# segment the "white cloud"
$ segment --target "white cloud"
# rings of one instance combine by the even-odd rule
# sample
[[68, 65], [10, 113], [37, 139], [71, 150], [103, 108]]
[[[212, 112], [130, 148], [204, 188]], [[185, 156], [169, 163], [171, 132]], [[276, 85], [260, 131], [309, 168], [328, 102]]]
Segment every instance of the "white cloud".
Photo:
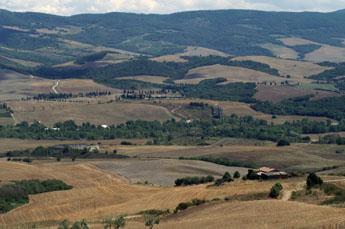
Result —
[[183, 11], [198, 10], [227, 9], [248, 9], [280, 11], [331, 11], [343, 8], [345, 8], [345, 0], [261, 0], [0, 0], [0, 8], [16, 11], [29, 11], [42, 12], [63, 15], [68, 15], [84, 13], [126, 12], [143, 13], [170, 13]]

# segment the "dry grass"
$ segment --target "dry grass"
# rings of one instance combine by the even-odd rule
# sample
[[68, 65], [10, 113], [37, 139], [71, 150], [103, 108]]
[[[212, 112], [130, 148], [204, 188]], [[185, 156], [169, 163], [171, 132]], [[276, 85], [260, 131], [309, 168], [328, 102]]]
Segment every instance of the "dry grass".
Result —
[[8, 102], [9, 106], [14, 110], [14, 114], [18, 122], [25, 121], [31, 123], [35, 120], [40, 120], [44, 125], [53, 126], [56, 122], [60, 122], [68, 120], [73, 120], [80, 124], [84, 122], [90, 122], [97, 125], [102, 124], [110, 125], [115, 124], [123, 123], [129, 120], [138, 120], [138, 119], [151, 121], [156, 120], [162, 121], [170, 119], [174, 117], [169, 111], [162, 107], [147, 104], [133, 103], [124, 103], [118, 102], [97, 104], [98, 99], [97, 98], [89, 103], [83, 102], [66, 102], [44, 101], [14, 101]]
[[[218, 203], [190, 209], [161, 221], [161, 223], [155, 228], [236, 228], [240, 229], [247, 228], [323, 228], [328, 225], [344, 223], [342, 216], [345, 210], [305, 204], [301, 203], [272, 200], [263, 200], [261, 201], [233, 202], [216, 204]], [[130, 226], [132, 228], [142, 228], [138, 222]]]
[[127, 80], [125, 79], [133, 80], [137, 80], [147, 82], [160, 84], [164, 84], [164, 81], [169, 78], [168, 77], [156, 76], [144, 75], [140, 75], [142, 76], [130, 76], [117, 78], [115, 79], [122, 80]]
[[38, 92], [45, 91], [54, 84], [53, 81], [37, 77], [32, 78], [32, 77], [11, 71], [10, 70], [0, 69], [0, 92], [1, 100], [19, 100], [28, 96], [32, 96]]
[[0, 161], [0, 174], [3, 181], [30, 179], [60, 179], [74, 187], [72, 190], [47, 193], [36, 195], [30, 197], [30, 203], [0, 216], [0, 225], [11, 225], [19, 223], [37, 222], [48, 220], [61, 220], [65, 218], [72, 220], [81, 218], [92, 219], [125, 213], [130, 214], [134, 214], [141, 210], [154, 209], [164, 209], [176, 207], [178, 203], [192, 200], [193, 198], [206, 199], [211, 199], [216, 197], [223, 198], [227, 196], [252, 193], [253, 192], [267, 192], [273, 183], [269, 182], [260, 183], [260, 185], [256, 182], [236, 182], [221, 187], [213, 188], [208, 188], [204, 185], [174, 188], [162, 188], [147, 186], [139, 186], [127, 184], [126, 180], [115, 175], [90, 165], [80, 165], [56, 167], [40, 167], [18, 163]]
[[325, 61], [336, 62], [341, 62], [345, 61], [345, 48], [327, 45], [303, 39], [297, 38], [286, 38], [282, 39], [278, 39], [281, 41], [286, 45], [291, 46], [301, 45], [314, 44], [323, 46], [319, 49], [305, 55], [305, 60], [315, 62], [321, 62]]
[[333, 62], [344, 62], [345, 60], [345, 48], [338, 47], [326, 45], [324, 45], [324, 46], [317, 50], [311, 53], [306, 54], [305, 59], [309, 61], [318, 62], [328, 61]]
[[249, 163], [260, 166], [270, 166], [290, 171], [297, 170], [306, 170], [321, 169], [327, 167], [336, 165], [341, 166], [345, 165], [345, 155], [340, 154], [336, 154], [336, 150], [341, 148], [341, 146], [335, 145], [294, 144], [292, 146], [284, 147], [276, 147], [274, 143], [270, 144], [258, 145], [227, 145], [221, 146], [217, 145], [207, 146], [177, 146], [164, 148], [163, 146], [122, 146], [118, 147], [118, 153], [131, 156], [137, 156], [143, 158], [164, 158], [195, 157], [204, 156], [218, 158], [216, 157], [227, 158], [231, 161], [239, 161]]
[[268, 44], [264, 44], [260, 45], [260, 47], [267, 49], [273, 53], [276, 56], [280, 58], [287, 59], [297, 59], [298, 57], [298, 53], [294, 50], [283, 46], [267, 43]]
[[262, 63], [267, 64], [272, 68], [274, 68], [278, 70], [280, 74], [281, 75], [285, 76], [289, 75], [292, 77], [289, 79], [295, 80], [301, 83], [307, 83], [311, 81], [307, 79], [304, 79], [304, 76], [309, 76], [313, 75], [318, 74], [324, 71], [333, 68], [320, 66], [316, 64], [307, 62], [296, 61], [279, 59], [277, 58], [261, 56], [249, 56], [247, 57], [239, 57], [234, 59], [237, 60], [250, 60]]
[[189, 46], [181, 56], [207, 56], [212, 55], [221, 56], [225, 57], [230, 55], [229, 54], [212, 49], [201, 47], [193, 46]]
[[261, 85], [257, 87], [258, 91], [254, 96], [254, 98], [255, 98], [262, 101], [266, 101], [279, 102], [285, 99], [292, 98], [299, 96], [303, 96], [313, 94], [314, 96], [311, 100], [316, 100], [328, 97], [337, 97], [342, 95], [334, 92], [327, 91], [315, 90], [285, 86], [267, 86]]
[[314, 42], [309, 40], [293, 37], [295, 38], [287, 38], [277, 39], [281, 41], [286, 45], [291, 46], [304, 45], [315, 44], [320, 45], [320, 43]]
[[152, 58], [151, 60], [159, 62], [175, 62], [180, 63], [189, 62], [185, 59], [181, 58], [181, 56], [179, 55], [165, 55], [167, 56], [163, 56]]
[[[195, 198], [208, 199], [230, 197], [230, 200], [240, 195], [252, 195], [256, 193], [268, 193], [269, 189], [276, 181], [265, 182], [247, 181], [238, 181], [218, 187], [209, 187], [203, 185], [173, 188], [163, 188], [148, 186], [128, 185], [126, 180], [113, 174], [87, 164], [57, 167], [41, 167], [11, 162], [0, 162], [0, 174], [4, 182], [11, 180], [32, 179], [60, 179], [74, 187], [72, 190], [47, 193], [31, 196], [30, 203], [0, 216], [0, 225], [5, 226], [17, 225], [19, 221], [22, 226], [32, 222], [53, 221], [65, 219], [74, 220], [85, 218], [90, 222], [95, 222], [103, 217], [120, 215], [125, 213], [131, 215], [143, 210], [154, 209], [173, 209], [181, 202], [190, 201]], [[193, 207], [178, 214], [163, 218], [158, 228], [207, 228], [212, 227], [229, 228], [316, 228], [326, 225], [342, 223], [343, 209], [310, 205], [301, 203], [276, 200], [262, 200], [258, 201], [233, 201], [207, 204], [199, 207]], [[281, 180], [284, 188], [288, 190], [295, 187], [300, 180]], [[129, 220], [128, 228], [143, 228], [143, 221]], [[95, 228], [102, 228], [101, 224], [95, 224]]]
[[217, 65], [201, 67], [190, 70], [185, 79], [179, 80], [174, 81], [180, 84], [197, 84], [201, 81], [206, 79], [223, 78], [228, 79], [227, 83], [230, 82], [269, 82], [274, 81], [278, 83], [285, 81], [287, 79], [280, 77], [274, 76], [261, 72], [244, 68], [239, 67], [227, 66], [217, 64]]
[[65, 80], [61, 80], [57, 88], [55, 89], [60, 93], [71, 93], [75, 94], [82, 93], [100, 91], [108, 91], [114, 93], [118, 93], [122, 92], [122, 90], [116, 89], [109, 87], [96, 83], [92, 80], [86, 79], [67, 79]]

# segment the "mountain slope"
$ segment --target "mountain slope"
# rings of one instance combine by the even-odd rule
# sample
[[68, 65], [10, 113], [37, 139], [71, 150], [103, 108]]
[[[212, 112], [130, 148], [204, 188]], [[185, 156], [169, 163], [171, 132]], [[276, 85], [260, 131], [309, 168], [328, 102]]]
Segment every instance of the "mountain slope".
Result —
[[292, 37], [298, 37], [330, 45], [343, 46], [339, 38], [345, 38], [345, 29], [343, 25], [344, 15], [340, 13], [316, 13], [306, 12], [300, 13], [278, 12], [269, 12], [242, 10], [199, 11], [178, 13], [167, 15], [149, 15], [124, 13], [88, 14], [66, 17], [37, 13], [17, 13], [1, 10], [0, 15], [0, 45], [20, 49], [37, 49], [49, 46], [61, 49], [62, 43], [60, 38], [81, 42], [97, 46], [102, 46], [123, 49], [144, 54], [159, 55], [181, 52], [187, 46], [200, 46], [217, 50], [234, 55], [272, 55], [271, 51], [258, 46], [265, 43], [285, 45], [276, 38]]

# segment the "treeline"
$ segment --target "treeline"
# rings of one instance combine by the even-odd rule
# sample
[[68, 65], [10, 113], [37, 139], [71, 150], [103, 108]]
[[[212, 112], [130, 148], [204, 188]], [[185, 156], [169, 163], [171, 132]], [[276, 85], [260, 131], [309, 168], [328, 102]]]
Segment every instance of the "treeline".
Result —
[[[314, 96], [311, 95], [287, 99], [275, 104], [271, 102], [260, 102], [251, 106], [254, 110], [270, 114], [279, 115], [296, 115], [307, 116], [326, 117], [340, 121], [344, 119], [345, 115], [345, 96], [339, 97], [334, 97], [324, 98], [319, 100], [311, 101], [310, 98]], [[336, 131], [337, 127], [332, 127]]]
[[196, 98], [212, 100], [223, 101], [234, 101], [245, 102], [249, 103], [258, 101], [251, 97], [257, 92], [255, 83], [232, 83], [221, 85], [219, 84], [228, 80], [221, 78], [217, 78], [215, 79], [209, 79], [201, 81], [199, 84], [195, 85], [191, 84], [179, 85], [169, 85], [164, 88], [177, 91], [183, 96], [189, 98]]
[[302, 142], [308, 140], [302, 138], [299, 134], [314, 134], [338, 131], [345, 131], [345, 123], [343, 122], [336, 126], [323, 122], [310, 121], [306, 119], [301, 121], [287, 122], [281, 125], [268, 124], [266, 120], [255, 119], [251, 116], [242, 116], [232, 115], [232, 116], [217, 120], [195, 120], [188, 124], [182, 120], [178, 122], [173, 119], [164, 122], [154, 121], [141, 121], [143, 120], [131, 121], [117, 125], [113, 125], [108, 128], [104, 128], [88, 123], [84, 123], [79, 126], [73, 121], [68, 121], [61, 123], [57, 123], [53, 126], [58, 129], [50, 129], [37, 121], [30, 125], [25, 122], [20, 123], [15, 126], [8, 125], [4, 126], [0, 126], [0, 138], [42, 139], [89, 139], [87, 140], [124, 138], [128, 139], [149, 138], [153, 139], [152, 144], [171, 144], [176, 139], [188, 137], [202, 138], [209, 137], [232, 137], [253, 139], [266, 140], [277, 142], [282, 139], [286, 139], [290, 142]]
[[86, 62], [91, 62], [100, 60], [104, 58], [109, 52], [110, 51], [103, 51], [95, 53], [88, 55], [84, 56], [80, 58], [73, 62], [76, 64], [84, 64]]
[[253, 61], [249, 60], [244, 60], [246, 61], [231, 61], [226, 63], [226, 65], [240, 67], [254, 70], [262, 72], [276, 76], [280, 76], [279, 72], [277, 69], [273, 68], [266, 64]]
[[35, 180], [13, 181], [12, 184], [8, 184], [0, 187], [0, 213], [2, 214], [7, 212], [19, 206], [24, 204], [29, 203], [29, 195], [37, 194], [42, 193], [63, 190], [68, 190], [72, 189], [72, 186], [68, 185], [63, 182], [59, 180], [54, 179], [52, 180], [47, 180], [43, 181]]
[[58, 159], [65, 158], [70, 158], [74, 160], [77, 158], [126, 158], [126, 156], [122, 155], [117, 155], [115, 150], [114, 153], [106, 153], [104, 154], [99, 152], [95, 150], [91, 151], [86, 148], [80, 150], [78, 149], [73, 149], [67, 146], [63, 148], [51, 147], [47, 147], [47, 148], [40, 146], [39, 146], [32, 150], [27, 149], [25, 150], [10, 151], [4, 154], [0, 154], [0, 157], [7, 157], [10, 159], [13, 157], [26, 157], [26, 159], [29, 159], [37, 157], [37, 158], [42, 157], [54, 157]]
[[76, 95], [75, 95], [71, 93], [62, 93], [54, 94], [56, 93], [43, 94], [39, 94], [35, 96], [31, 97], [28, 97], [25, 99], [29, 100], [33, 99], [34, 100], [62, 100], [71, 98], [84, 97], [94, 97], [111, 95], [111, 92], [107, 91], [95, 91], [93, 92], [79, 93]]
[[189, 177], [179, 178], [175, 180], [175, 185], [178, 186], [185, 186], [201, 184], [207, 183], [214, 182], [215, 178], [214, 177], [209, 175], [210, 176], [203, 177], [199, 177], [193, 176], [195, 177]]

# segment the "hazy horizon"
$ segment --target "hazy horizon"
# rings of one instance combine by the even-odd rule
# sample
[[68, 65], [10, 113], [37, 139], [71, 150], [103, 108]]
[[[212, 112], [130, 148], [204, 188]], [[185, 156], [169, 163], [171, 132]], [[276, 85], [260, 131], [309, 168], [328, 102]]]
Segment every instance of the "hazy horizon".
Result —
[[51, 0], [47, 1], [29, 0], [5, 0], [0, 3], [0, 9], [3, 9], [16, 12], [35, 12], [46, 13], [64, 16], [69, 16], [79, 14], [84, 14], [91, 13], [100, 14], [114, 12], [146, 14], [168, 14], [188, 11], [207, 10], [229, 10], [234, 9], [267, 11], [290, 12], [302, 12], [306, 11], [313, 12], [331, 12], [343, 9], [345, 8], [345, 0], [337, 0], [333, 1], [323, 0], [307, 0], [303, 1], [291, 0], [284, 0], [280, 1], [270, 0], [198, 0], [178, 0], [174, 1], [160, 0], [97, 0], [93, 1], [89, 0]]

